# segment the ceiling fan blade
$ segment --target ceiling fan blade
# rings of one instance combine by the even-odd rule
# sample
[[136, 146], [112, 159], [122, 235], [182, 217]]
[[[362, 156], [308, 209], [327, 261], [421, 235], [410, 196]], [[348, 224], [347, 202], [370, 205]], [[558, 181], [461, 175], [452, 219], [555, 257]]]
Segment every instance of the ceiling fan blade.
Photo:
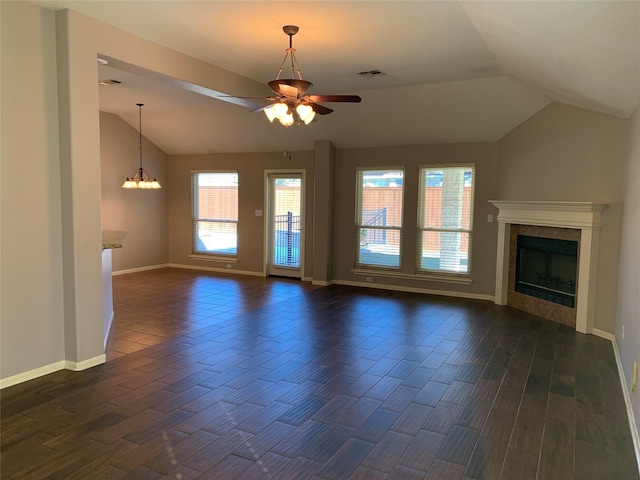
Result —
[[306, 98], [313, 102], [353, 102], [357, 103], [361, 102], [361, 97], [354, 95], [310, 95]]
[[270, 104], [250, 110], [251, 113], [258, 112], [262, 112], [267, 108], [273, 105], [271, 104]]
[[308, 103], [308, 104], [315, 112], [316, 113], [321, 115], [325, 115], [330, 113], [333, 112], [333, 109], [326, 107], [326, 106], [315, 103]]
[[217, 98], [232, 98], [247, 99], [264, 100], [273, 101], [277, 100], [276, 97], [271, 96], [267, 97], [242, 96], [226, 95], [217, 95]]

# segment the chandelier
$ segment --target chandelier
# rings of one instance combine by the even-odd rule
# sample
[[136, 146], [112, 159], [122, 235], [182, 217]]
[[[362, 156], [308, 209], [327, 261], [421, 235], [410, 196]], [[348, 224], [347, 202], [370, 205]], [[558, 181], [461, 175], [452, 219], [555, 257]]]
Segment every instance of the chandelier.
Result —
[[127, 177], [121, 188], [132, 189], [158, 189], [162, 188], [156, 178], [151, 178], [148, 173], [143, 167], [142, 152], [142, 118], [141, 109], [144, 104], [138, 103], [137, 105], [139, 109], [139, 168], [137, 169], [132, 177]]

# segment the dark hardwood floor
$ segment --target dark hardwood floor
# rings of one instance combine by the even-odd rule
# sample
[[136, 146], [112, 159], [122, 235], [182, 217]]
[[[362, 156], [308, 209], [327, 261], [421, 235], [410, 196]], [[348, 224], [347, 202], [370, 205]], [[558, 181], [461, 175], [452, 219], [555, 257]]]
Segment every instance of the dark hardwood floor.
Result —
[[108, 363], [82, 372], [62, 371], [2, 390], [2, 479], [370, 479], [506, 479], [559, 479], [638, 480], [638, 470], [611, 342], [577, 333], [566, 327], [488, 302], [340, 286], [317, 288], [299, 281], [218, 275], [182, 269], [164, 269], [114, 277], [115, 320], [108, 346]]

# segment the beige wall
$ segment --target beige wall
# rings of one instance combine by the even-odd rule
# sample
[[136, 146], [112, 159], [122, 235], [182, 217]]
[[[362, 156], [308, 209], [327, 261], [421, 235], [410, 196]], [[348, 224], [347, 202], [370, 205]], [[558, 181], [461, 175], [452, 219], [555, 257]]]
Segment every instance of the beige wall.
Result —
[[[640, 362], [640, 187], [640, 107], [637, 107], [630, 123], [630, 133], [629, 152], [625, 180], [622, 238], [621, 245], [617, 319], [615, 329], [624, 375], [630, 389], [634, 362]], [[640, 430], [640, 393], [630, 394], [636, 421], [637, 431]]]
[[[62, 10], [53, 13], [30, 2], [0, 2], [2, 45], [2, 208], [2, 322], [0, 386], [35, 377], [60, 368], [83, 369], [105, 361], [102, 286], [100, 139], [98, 79], [96, 60], [98, 54], [215, 90], [227, 91], [233, 86], [244, 91], [262, 91], [262, 85], [70, 11]], [[38, 189], [23, 189], [26, 177]], [[33, 206], [28, 217], [20, 209]]]
[[410, 275], [413, 271], [413, 260], [416, 256], [416, 228], [419, 167], [423, 165], [456, 164], [476, 164], [476, 181], [471, 274], [472, 284], [461, 284], [411, 278], [398, 278], [372, 275], [374, 285], [384, 285], [394, 288], [405, 288], [429, 291], [452, 292], [468, 297], [491, 298], [494, 292], [495, 262], [497, 235], [496, 223], [487, 223], [487, 215], [494, 212], [487, 200], [494, 199], [496, 185], [497, 145], [493, 143], [469, 143], [471, 144], [402, 146], [379, 148], [343, 149], [337, 150], [335, 179], [334, 268], [334, 280], [340, 283], [366, 284], [364, 276], [352, 273], [355, 255], [355, 203], [356, 171], [357, 167], [403, 167], [405, 171], [403, 247], [403, 273]]
[[[167, 155], [143, 136], [143, 166], [152, 176], [157, 177], [163, 188], [159, 190], [121, 189], [124, 178], [132, 176], [139, 163], [139, 132], [117, 116], [109, 113], [100, 112], [101, 189], [102, 229], [127, 231], [127, 235], [124, 248], [113, 250], [113, 271], [116, 272], [145, 267], [168, 264], [168, 249], [169, 237], [168, 222], [168, 196]], [[132, 109], [138, 108], [132, 104]]]
[[1, 158], [0, 203], [1, 208], [0, 289], [0, 378], [4, 379], [31, 370], [51, 365], [63, 359], [65, 354], [64, 331], [62, 238], [60, 190], [60, 167], [57, 122], [54, 15], [30, 3], [0, 2], [1, 36]]
[[622, 205], [623, 199], [622, 191], [627, 148], [628, 122], [622, 119], [574, 107], [553, 103], [539, 112], [507, 135], [499, 142], [498, 157], [498, 200], [590, 201], [610, 204], [603, 214], [598, 265], [598, 276], [595, 327], [610, 333], [614, 332]]
[[[291, 161], [280, 152], [266, 153], [191, 155], [169, 156], [169, 262], [174, 264], [211, 269], [234, 270], [250, 274], [262, 275], [264, 271], [265, 189], [265, 170], [306, 170], [305, 201], [305, 268], [303, 273], [305, 277], [312, 277], [313, 255], [313, 201], [314, 195], [313, 152], [293, 152]], [[237, 263], [194, 259], [188, 258], [192, 251], [191, 192], [191, 171], [234, 170], [238, 172], [239, 179], [238, 194], [238, 248]], [[263, 210], [263, 216], [255, 216], [255, 210]], [[227, 269], [227, 264], [231, 265], [231, 269]]]

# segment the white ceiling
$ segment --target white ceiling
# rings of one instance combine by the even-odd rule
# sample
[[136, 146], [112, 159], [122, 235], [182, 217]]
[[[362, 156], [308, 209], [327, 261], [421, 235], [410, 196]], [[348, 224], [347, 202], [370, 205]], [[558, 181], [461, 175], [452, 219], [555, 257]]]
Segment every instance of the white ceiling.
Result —
[[[116, 114], [138, 128], [137, 103], [143, 103], [143, 134], [169, 154], [311, 149], [316, 139], [331, 139], [339, 148], [407, 144], [496, 141], [552, 101], [560, 102], [626, 118], [630, 116], [640, 101], [640, 1], [468, 1], [206, 1], [83, 1], [35, 1], [50, 8], [67, 8], [264, 84], [275, 78], [289, 42], [281, 27], [290, 23], [301, 27], [292, 41], [304, 79], [314, 82], [312, 94], [350, 93], [362, 96], [362, 104], [328, 103], [336, 111], [306, 126], [285, 128], [277, 124], [269, 124], [264, 115], [221, 99], [195, 93], [136, 72], [101, 66], [100, 79], [112, 78], [124, 82], [116, 86], [100, 87], [100, 110]], [[386, 73], [382, 76], [364, 79], [356, 73], [376, 69]]]

